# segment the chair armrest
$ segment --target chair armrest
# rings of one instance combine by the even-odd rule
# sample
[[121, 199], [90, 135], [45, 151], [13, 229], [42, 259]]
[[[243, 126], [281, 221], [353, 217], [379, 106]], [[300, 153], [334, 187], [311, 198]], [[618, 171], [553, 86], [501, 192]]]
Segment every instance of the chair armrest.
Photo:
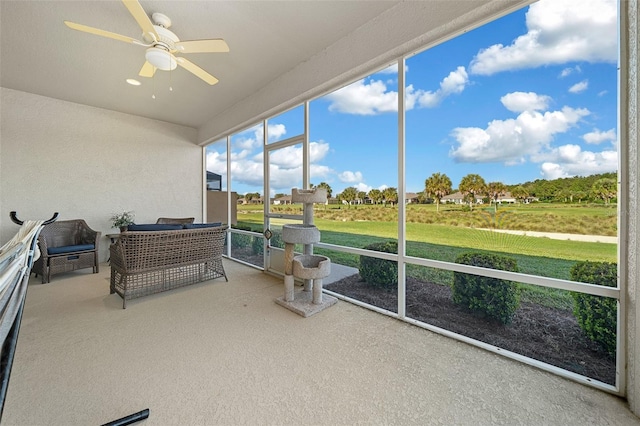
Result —
[[48, 257], [48, 246], [46, 237], [41, 233], [38, 237], [38, 244], [40, 251], [40, 255], [43, 259], [44, 258]]
[[98, 250], [98, 246], [101, 235], [101, 231], [96, 231], [92, 229], [85, 225], [82, 230], [82, 237], [80, 242], [84, 244], [94, 244], [97, 251]]

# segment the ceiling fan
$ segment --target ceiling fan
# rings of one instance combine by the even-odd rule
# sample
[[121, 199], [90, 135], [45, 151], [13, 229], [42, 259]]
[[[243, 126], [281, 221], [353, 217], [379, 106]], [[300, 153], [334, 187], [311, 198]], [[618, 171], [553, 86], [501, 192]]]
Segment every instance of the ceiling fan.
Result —
[[153, 77], [157, 68], [165, 71], [175, 69], [178, 65], [190, 72], [211, 85], [216, 84], [219, 80], [184, 57], [174, 55], [174, 53], [214, 53], [229, 52], [229, 47], [223, 39], [181, 41], [173, 32], [168, 29], [171, 25], [171, 21], [165, 14], [154, 12], [150, 18], [137, 0], [122, 0], [125, 6], [134, 18], [143, 31], [141, 40], [64, 20], [65, 25], [72, 29], [125, 42], [147, 47], [145, 55], [146, 60], [139, 73], [143, 77]]

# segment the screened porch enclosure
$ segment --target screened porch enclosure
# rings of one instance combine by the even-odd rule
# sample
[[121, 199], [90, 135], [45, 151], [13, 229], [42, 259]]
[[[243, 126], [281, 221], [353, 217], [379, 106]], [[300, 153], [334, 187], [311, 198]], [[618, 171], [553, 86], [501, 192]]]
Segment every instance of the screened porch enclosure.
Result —
[[[429, 130], [444, 122], [480, 131], [494, 109], [491, 98], [471, 104], [456, 100], [452, 114], [434, 108], [468, 89], [470, 70], [454, 66], [447, 77], [434, 74], [423, 80], [431, 65], [481, 34], [495, 44], [504, 18], [466, 32], [436, 46], [406, 56], [351, 83], [271, 117], [207, 146], [207, 155], [217, 159], [210, 170], [225, 174], [227, 187], [247, 195], [238, 206], [238, 224], [231, 232], [228, 256], [281, 277], [283, 270], [282, 224], [302, 221], [302, 205], [286, 202], [292, 188], [324, 186], [334, 190], [326, 204], [314, 206], [315, 223], [323, 234], [313, 252], [329, 257], [343, 272], [324, 284], [327, 292], [344, 300], [615, 394], [624, 394], [624, 315], [619, 278], [618, 206], [625, 195], [617, 191], [614, 183], [620, 180], [618, 150], [614, 147], [615, 165], [612, 172], [589, 175], [589, 168], [576, 169], [572, 189], [559, 187], [557, 179], [499, 182], [495, 176], [507, 176], [513, 169], [511, 140], [496, 140], [495, 148], [506, 156], [464, 164], [463, 139], [448, 155], [457, 159], [449, 174], [459, 176], [454, 184], [443, 170], [447, 158], [429, 153], [450, 136]], [[375, 86], [395, 101], [346, 113], [349, 104], [340, 101]], [[514, 99], [544, 89], [531, 84], [525, 74], [517, 84], [504, 81], [503, 105], [515, 112]], [[616, 63], [608, 64], [599, 83], [604, 90], [615, 92], [619, 83]], [[618, 100], [614, 100], [599, 112], [616, 131]], [[601, 199], [594, 188], [609, 184], [614, 181], [613, 195]], [[365, 163], [377, 176], [364, 176], [359, 170]], [[458, 189], [461, 202], [444, 201]], [[433, 93], [418, 88], [426, 84], [441, 88]], [[535, 118], [540, 105], [528, 112]], [[247, 180], [246, 169], [254, 171]], [[481, 130], [490, 135], [492, 128]]]

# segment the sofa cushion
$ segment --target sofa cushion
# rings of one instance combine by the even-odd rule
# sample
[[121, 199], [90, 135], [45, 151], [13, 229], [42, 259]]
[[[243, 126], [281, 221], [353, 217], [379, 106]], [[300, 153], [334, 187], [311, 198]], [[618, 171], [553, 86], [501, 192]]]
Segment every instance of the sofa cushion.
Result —
[[181, 224], [129, 224], [127, 231], [156, 231], [175, 230], [179, 230], [184, 228]]
[[190, 229], [205, 228], [218, 227], [222, 225], [222, 223], [220, 222], [215, 222], [213, 223], [200, 223], [188, 224], [184, 224], [184, 229]]
[[49, 255], [57, 254], [61, 254], [74, 252], [83, 251], [95, 250], [95, 244], [82, 244], [80, 245], [74, 245], [55, 247], [51, 247], [47, 249]]

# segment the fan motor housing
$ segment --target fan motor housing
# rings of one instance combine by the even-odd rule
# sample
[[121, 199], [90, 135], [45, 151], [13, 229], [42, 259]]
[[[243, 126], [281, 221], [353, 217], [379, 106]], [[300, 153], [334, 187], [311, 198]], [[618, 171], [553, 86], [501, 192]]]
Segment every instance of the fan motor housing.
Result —
[[[175, 43], [179, 42], [179, 39], [173, 32], [166, 28], [158, 25], [153, 25], [159, 38], [155, 42], [154, 46], [156, 47], [163, 48], [169, 50], [175, 50]], [[154, 40], [147, 36], [143, 35], [144, 40], [150, 43], [154, 43]]]

